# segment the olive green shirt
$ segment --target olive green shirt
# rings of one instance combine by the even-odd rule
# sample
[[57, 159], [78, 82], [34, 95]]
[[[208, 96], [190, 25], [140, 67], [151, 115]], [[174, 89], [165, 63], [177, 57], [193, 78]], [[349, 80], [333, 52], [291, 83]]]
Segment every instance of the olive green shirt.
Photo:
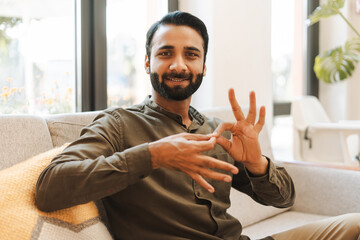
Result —
[[[126, 109], [118, 108], [108, 109], [99, 114], [91, 124], [83, 129], [80, 138], [68, 146], [61, 154], [54, 158], [50, 165], [40, 175], [36, 188], [36, 204], [42, 211], [51, 211], [101, 199], [106, 213], [111, 231], [116, 239], [164, 239], [168, 240], [189, 239], [248, 239], [241, 235], [242, 229], [240, 222], [226, 212], [230, 205], [229, 195], [231, 186], [249, 195], [257, 202], [278, 207], [290, 207], [294, 200], [294, 188], [291, 178], [283, 168], [277, 167], [270, 159], [268, 174], [260, 177], [252, 177], [242, 164], [236, 161], [217, 143], [213, 150], [203, 153], [235, 165], [239, 168], [239, 173], [233, 176], [232, 183], [208, 180], [215, 189], [215, 193], [210, 193], [184, 173], [163, 168], [153, 170], [147, 143], [175, 134], [184, 132], [202, 134], [212, 133], [220, 123], [219, 119], [206, 117], [190, 107], [189, 113], [193, 121], [188, 128], [182, 124], [182, 118], [178, 115], [170, 112], [159, 106], [148, 97], [143, 103]], [[230, 133], [225, 131], [224, 136], [230, 139]]]

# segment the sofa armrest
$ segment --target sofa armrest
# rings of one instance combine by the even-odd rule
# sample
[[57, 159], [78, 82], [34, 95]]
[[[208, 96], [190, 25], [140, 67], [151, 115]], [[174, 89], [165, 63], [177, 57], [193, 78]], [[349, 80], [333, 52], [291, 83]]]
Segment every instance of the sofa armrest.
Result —
[[343, 166], [339, 167], [335, 166], [296, 162], [282, 162], [279, 164], [284, 166], [291, 176], [294, 182], [296, 191], [296, 199], [292, 210], [297, 211], [330, 216], [353, 212], [360, 212], [360, 168]]

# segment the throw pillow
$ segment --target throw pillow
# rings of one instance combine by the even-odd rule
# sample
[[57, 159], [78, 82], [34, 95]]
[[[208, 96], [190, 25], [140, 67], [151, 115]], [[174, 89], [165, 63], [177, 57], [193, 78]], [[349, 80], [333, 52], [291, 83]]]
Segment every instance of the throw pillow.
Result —
[[22, 162], [11, 167], [0, 171], [0, 228], [1, 238], [10, 240], [27, 239], [37, 240], [44, 239], [48, 240], [71, 239], [113, 239], [105, 226], [100, 220], [98, 210], [93, 202], [61, 210], [48, 213], [38, 210], [34, 203], [34, 195], [36, 182], [38, 177], [44, 168], [50, 163], [51, 159], [62, 151], [67, 146], [66, 145], [53, 149]]

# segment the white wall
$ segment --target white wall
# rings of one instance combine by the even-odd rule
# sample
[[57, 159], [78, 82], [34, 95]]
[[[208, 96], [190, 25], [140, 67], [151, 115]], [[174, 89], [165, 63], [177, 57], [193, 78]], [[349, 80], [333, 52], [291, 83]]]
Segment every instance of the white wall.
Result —
[[256, 92], [258, 106], [265, 105], [267, 110], [267, 114], [266, 121], [270, 130], [272, 123], [273, 106], [272, 98], [271, 61], [271, 51], [270, 47], [271, 31], [271, 19], [270, 15], [271, 9], [271, 1], [255, 0], [251, 1], [245, 0], [179, 0], [179, 9], [194, 14], [203, 20], [207, 26], [210, 35], [209, 50], [207, 62], [207, 75], [204, 79], [203, 85], [198, 93], [193, 96], [193, 105], [198, 108], [206, 108], [229, 105], [227, 94], [230, 87], [234, 88], [238, 100], [241, 105], [248, 105], [249, 101], [249, 93], [252, 89]]
[[[354, 120], [360, 120], [360, 67], [360, 63], [358, 63], [356, 69], [351, 77], [348, 81], [347, 98], [348, 105], [347, 103], [347, 119]], [[357, 13], [356, 10], [356, 0], [350, 0], [348, 3], [348, 19], [357, 30], [360, 33], [360, 6], [357, 7], [359, 8]], [[348, 29], [348, 38], [352, 38], [356, 36], [352, 30]], [[359, 0], [358, 3], [360, 5]]]

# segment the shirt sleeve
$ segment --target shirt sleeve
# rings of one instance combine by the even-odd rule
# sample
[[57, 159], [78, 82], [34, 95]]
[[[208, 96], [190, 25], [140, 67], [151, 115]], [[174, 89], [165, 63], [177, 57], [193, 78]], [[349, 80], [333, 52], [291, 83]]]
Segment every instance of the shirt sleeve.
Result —
[[238, 190], [243, 192], [251, 197], [256, 201], [264, 205], [268, 205], [281, 208], [288, 207], [292, 206], [294, 202], [295, 198], [295, 191], [293, 182], [290, 176], [287, 172], [283, 167], [276, 166], [268, 157], [267, 159], [269, 162], [268, 173], [265, 175], [257, 177], [252, 176], [250, 172], [240, 163], [235, 162], [240, 171], [237, 175], [234, 175], [233, 180], [232, 186]]
[[148, 149], [148, 144], [144, 143], [134, 147], [124, 149], [124, 141], [121, 130], [123, 126], [120, 117], [113, 112], [105, 111], [97, 116], [93, 123], [83, 129], [80, 138], [72, 143], [60, 154], [53, 159], [49, 166], [47, 166], [41, 174], [36, 185], [35, 199], [35, 203], [40, 210], [45, 211], [51, 211], [61, 209], [88, 202], [100, 199], [120, 191], [135, 183], [150, 174], [152, 170], [152, 165], [150, 153]]

